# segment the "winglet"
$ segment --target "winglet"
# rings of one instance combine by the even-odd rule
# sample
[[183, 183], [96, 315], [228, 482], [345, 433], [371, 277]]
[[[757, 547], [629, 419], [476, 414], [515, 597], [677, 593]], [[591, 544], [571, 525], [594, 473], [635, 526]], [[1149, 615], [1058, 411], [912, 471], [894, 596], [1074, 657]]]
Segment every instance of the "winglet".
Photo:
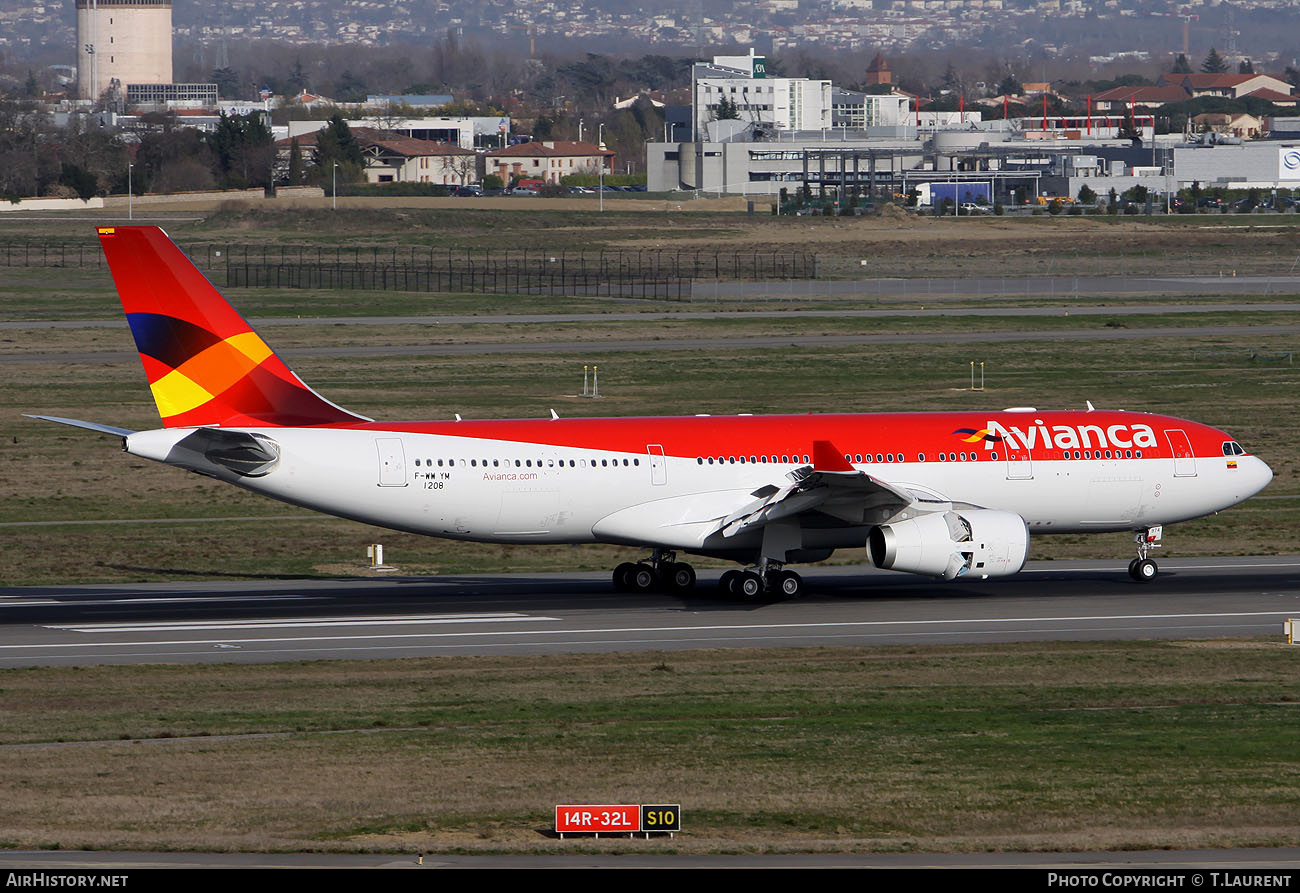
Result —
[[836, 449], [832, 442], [825, 440], [818, 440], [813, 442], [813, 468], [819, 472], [854, 472], [855, 470], [843, 453]]
[[98, 234], [164, 427], [217, 426], [309, 426], [369, 421], [326, 400], [302, 382], [249, 325], [159, 227], [148, 226], [98, 227]]

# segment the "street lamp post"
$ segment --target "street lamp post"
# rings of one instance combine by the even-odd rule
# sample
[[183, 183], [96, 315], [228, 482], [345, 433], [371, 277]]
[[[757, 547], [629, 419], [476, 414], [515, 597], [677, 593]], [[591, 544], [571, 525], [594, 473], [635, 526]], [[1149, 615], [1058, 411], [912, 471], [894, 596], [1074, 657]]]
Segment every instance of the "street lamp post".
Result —
[[332, 168], [332, 210], [337, 210], [337, 171], [339, 166], [337, 162], [334, 162]]
[[133, 189], [132, 180], [133, 164], [128, 162], [128, 218], [129, 220], [133, 219]]
[[[599, 170], [598, 169], [599, 200], [600, 204], [599, 209], [603, 214], [603, 202], [604, 198], [603, 185], [603, 175], [605, 163], [604, 155], [600, 154], [598, 158]], [[598, 130], [598, 148], [603, 152], [604, 148], [603, 137], [603, 130], [604, 124], [600, 123]]]

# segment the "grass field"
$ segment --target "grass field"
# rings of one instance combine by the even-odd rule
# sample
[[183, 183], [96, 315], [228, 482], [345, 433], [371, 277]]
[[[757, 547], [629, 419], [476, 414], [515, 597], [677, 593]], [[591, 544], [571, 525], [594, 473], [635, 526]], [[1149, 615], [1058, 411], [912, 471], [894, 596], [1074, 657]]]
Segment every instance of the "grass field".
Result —
[[[1297, 652], [1270, 640], [846, 649], [216, 666], [0, 670], [0, 847], [449, 851], [868, 851], [1300, 845]], [[1180, 415], [1223, 427], [1271, 464], [1277, 477], [1263, 495], [1225, 513], [1165, 530], [1165, 555], [1300, 553], [1300, 477], [1295, 408], [1300, 371], [1279, 357], [1296, 348], [1292, 336], [1187, 334], [1078, 342], [1051, 337], [1072, 331], [1294, 322], [1291, 313], [1231, 313], [1228, 298], [1196, 298], [1205, 309], [1176, 316], [1065, 317], [1078, 300], [958, 298], [949, 305], [988, 308], [978, 319], [780, 317], [516, 326], [280, 326], [263, 331], [304, 379], [334, 401], [381, 419], [589, 415], [992, 409], [1015, 405], [1122, 408]], [[612, 547], [541, 549], [447, 543], [325, 518], [122, 454], [115, 439], [21, 418], [28, 411], [147, 429], [158, 421], [125, 328], [25, 329], [22, 322], [120, 318], [104, 272], [0, 268], [0, 423], [0, 582], [7, 584], [363, 575], [364, 543], [379, 542], [407, 574], [607, 568], [637, 553]], [[645, 215], [611, 215], [601, 226], [559, 214], [542, 231], [517, 215], [270, 214], [228, 211], [189, 226], [184, 235], [215, 239], [401, 239], [539, 238], [613, 245], [648, 240], [816, 240], [847, 271], [865, 249], [955, 269], [1028, 272], [1073, 232], [1096, 241], [1095, 263], [1151, 264], [1179, 246], [1206, 267], [1266, 256], [1277, 269], [1297, 244], [1296, 230], [1223, 229], [1220, 222], [1070, 221], [961, 221], [961, 226], [852, 229], [854, 221], [758, 220], [707, 214], [648, 223]], [[394, 315], [683, 309], [679, 306], [571, 299], [242, 290], [229, 295], [250, 316]], [[555, 802], [682, 802], [688, 832], [676, 841], [553, 841], [545, 834]], [[1021, 332], [1045, 332], [1026, 343], [794, 346], [748, 350], [744, 338], [932, 331]], [[1130, 557], [1128, 536], [1035, 538], [1030, 557]], [[585, 350], [449, 357], [415, 353], [429, 343], [553, 343], [589, 342]], [[339, 346], [412, 348], [409, 354], [336, 358], [312, 352]], [[583, 364], [600, 365], [602, 401], [578, 398]], [[999, 314], [998, 307], [1059, 305], [1061, 316], [1030, 320]], [[649, 350], [604, 351], [602, 341], [658, 337]], [[970, 361], [986, 362], [987, 391], [967, 391]], [[737, 340], [733, 348], [691, 347], [700, 338]], [[39, 230], [72, 233], [85, 222], [64, 222]], [[25, 231], [0, 219], [0, 239]], [[1113, 299], [1117, 311], [1148, 299]]]
[[[1299, 651], [1275, 642], [1223, 641], [708, 652], [527, 658], [463, 658], [254, 666], [156, 667], [2, 671], [0, 844], [11, 847], [458, 851], [612, 852], [1005, 850], [1297, 845], [1300, 767], [1293, 741], [1300, 726]], [[553, 840], [548, 833], [554, 804], [568, 802], [680, 802], [687, 832], [675, 840]]]

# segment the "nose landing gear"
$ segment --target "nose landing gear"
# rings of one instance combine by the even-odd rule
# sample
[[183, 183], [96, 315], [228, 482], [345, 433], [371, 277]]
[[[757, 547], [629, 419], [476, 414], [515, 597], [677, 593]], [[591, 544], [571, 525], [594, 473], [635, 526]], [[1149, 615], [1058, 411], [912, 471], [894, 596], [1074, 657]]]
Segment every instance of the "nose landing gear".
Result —
[[1138, 556], [1129, 563], [1128, 570], [1129, 575], [1134, 581], [1146, 583], [1155, 580], [1160, 572], [1157, 563], [1149, 557], [1152, 550], [1160, 547], [1159, 542], [1162, 535], [1162, 527], [1153, 527], [1136, 533], [1135, 538]]

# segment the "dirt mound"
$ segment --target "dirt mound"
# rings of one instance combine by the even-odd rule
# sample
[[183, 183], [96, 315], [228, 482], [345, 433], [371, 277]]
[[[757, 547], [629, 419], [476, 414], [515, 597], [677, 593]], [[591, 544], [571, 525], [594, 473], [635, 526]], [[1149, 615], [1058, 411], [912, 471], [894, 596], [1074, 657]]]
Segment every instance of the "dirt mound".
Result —
[[875, 212], [875, 216], [888, 220], [903, 221], [909, 219], [908, 213], [895, 203], [885, 203], [878, 206]]

